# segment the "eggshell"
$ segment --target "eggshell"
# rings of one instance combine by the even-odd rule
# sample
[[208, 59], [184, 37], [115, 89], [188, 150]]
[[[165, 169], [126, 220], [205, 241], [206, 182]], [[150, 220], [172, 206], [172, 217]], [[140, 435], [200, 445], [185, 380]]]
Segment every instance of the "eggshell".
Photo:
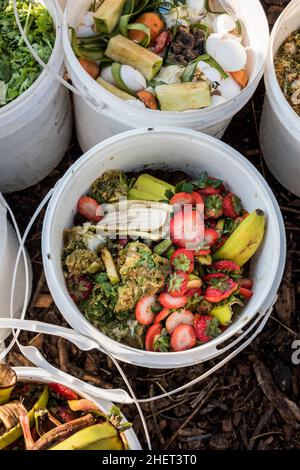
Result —
[[145, 79], [143, 75], [137, 70], [130, 66], [126, 65], [122, 65], [120, 74], [123, 81], [127, 88], [133, 92], [137, 92], [141, 90], [146, 88], [147, 84]]
[[86, 26], [93, 26], [94, 24], [94, 16], [93, 18], [94, 13], [92, 12], [87, 12], [83, 17], [81, 23]]
[[202, 61], [200, 61], [197, 66], [198, 69], [212, 82], [218, 82], [218, 84], [221, 80], [221, 76], [218, 70], [214, 68], [208, 64]]
[[208, 54], [214, 58], [215, 58], [217, 49], [219, 48], [222, 42], [222, 37], [223, 35], [219, 33], [212, 33], [208, 38], [206, 42], [206, 50], [207, 54]]
[[203, 14], [204, 8], [205, 0], [186, 0], [186, 6], [188, 9], [190, 14], [195, 15], [200, 15], [202, 12]]
[[215, 54], [214, 58], [225, 71], [231, 72], [243, 69], [246, 65], [247, 61], [247, 54], [245, 48], [240, 44], [236, 41], [232, 39], [225, 39], [220, 42], [216, 48]]
[[223, 96], [217, 95], [213, 95], [211, 98], [211, 105], [209, 106], [217, 106], [226, 102], [227, 101]]
[[229, 76], [229, 77], [221, 81], [220, 85], [218, 88], [223, 98], [227, 100], [231, 99], [235, 97], [241, 92], [241, 88], [233, 78]]
[[234, 20], [230, 15], [226, 14], [217, 15], [213, 22], [213, 29], [214, 33], [227, 33], [231, 31], [236, 28], [236, 24]]
[[103, 68], [100, 75], [102, 79], [111, 84], [115, 86], [117, 86], [112, 74], [110, 65], [109, 67], [105, 67], [104, 70]]

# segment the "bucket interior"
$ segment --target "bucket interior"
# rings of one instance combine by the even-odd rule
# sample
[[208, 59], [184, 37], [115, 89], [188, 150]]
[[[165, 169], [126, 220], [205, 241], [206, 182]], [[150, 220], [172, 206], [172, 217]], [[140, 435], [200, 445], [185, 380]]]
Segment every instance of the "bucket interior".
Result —
[[[246, 210], [250, 212], [258, 208], [263, 210], [267, 217], [267, 228], [263, 243], [251, 263], [251, 274], [254, 280], [254, 295], [243, 309], [241, 314], [226, 331], [226, 337], [233, 335], [252, 318], [266, 301], [273, 285], [278, 270], [281, 235], [277, 212], [267, 186], [262, 177], [249, 162], [228, 146], [207, 136], [177, 129], [172, 131], [162, 130], [134, 131], [112, 138], [90, 150], [70, 169], [56, 189], [48, 209], [43, 231], [43, 257], [51, 267], [51, 274], [46, 272], [48, 283], [54, 299], [60, 297], [59, 307], [64, 315], [68, 311], [68, 319], [79, 327], [84, 323], [89, 325], [71, 299], [66, 288], [61, 265], [62, 238], [64, 228], [72, 225], [78, 199], [85, 194], [93, 181], [105, 171], [110, 169], [137, 170], [147, 170], [147, 166], [153, 168], [167, 168], [181, 170], [192, 176], [196, 176], [202, 171], [206, 171], [210, 174], [223, 180], [233, 192], [240, 196]], [[213, 341], [219, 341], [222, 335]], [[203, 346], [194, 349], [200, 350]]]

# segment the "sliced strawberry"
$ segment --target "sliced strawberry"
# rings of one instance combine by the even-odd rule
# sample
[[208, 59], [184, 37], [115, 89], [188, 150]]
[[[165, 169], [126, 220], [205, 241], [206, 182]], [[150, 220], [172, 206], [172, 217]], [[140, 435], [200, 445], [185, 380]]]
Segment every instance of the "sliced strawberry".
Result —
[[200, 288], [193, 288], [189, 289], [186, 293], [186, 296], [190, 298], [193, 298], [195, 296], [201, 297], [202, 293], [202, 289]]
[[160, 312], [158, 313], [155, 319], [155, 323], [159, 323], [164, 321], [169, 315], [171, 311], [170, 309], [166, 308], [165, 308]]
[[174, 195], [169, 202], [169, 204], [174, 205], [176, 204], [181, 205], [193, 204], [193, 195], [185, 192], [181, 192]]
[[239, 286], [243, 288], [249, 289], [251, 290], [253, 286], [253, 280], [247, 278], [243, 278], [238, 281]]
[[186, 295], [179, 297], [174, 297], [170, 295], [171, 294], [165, 292], [165, 293], [160, 294], [159, 299], [159, 301], [163, 307], [170, 309], [175, 309], [183, 307], [188, 301], [188, 299]]
[[206, 290], [204, 294], [204, 298], [210, 302], [217, 303], [222, 301], [229, 297], [234, 292], [239, 288], [238, 284], [230, 278], [224, 274], [223, 277], [213, 278], [209, 279], [209, 285]]
[[218, 336], [221, 332], [217, 318], [210, 316], [202, 316], [195, 326], [195, 331], [197, 339], [202, 343], [210, 342], [213, 338]]
[[170, 275], [168, 286], [168, 291], [172, 297], [180, 297], [184, 295], [187, 290], [187, 286], [189, 281], [189, 278], [188, 274], [183, 271], [177, 271]]
[[155, 320], [155, 313], [154, 313], [151, 308], [153, 304], [154, 305], [156, 300], [154, 295], [150, 295], [152, 296], [146, 296], [140, 299], [135, 308], [135, 316], [137, 321], [141, 324], [147, 326], [152, 324]]
[[217, 195], [212, 195], [205, 198], [205, 210], [204, 215], [205, 213], [205, 219], [210, 219], [208, 218], [216, 219], [220, 218], [223, 214], [223, 199], [221, 195], [219, 194], [215, 194]]
[[199, 323], [197, 322], [201, 320], [201, 315], [199, 313], [195, 313], [197, 314], [194, 314], [194, 323], [193, 325], [195, 330], [196, 324]]
[[166, 323], [166, 329], [171, 336], [173, 332], [178, 325], [183, 324], [187, 324], [193, 326], [194, 320], [194, 316], [192, 312], [188, 310], [185, 309], [172, 312], [170, 316], [167, 318]]
[[240, 287], [239, 292], [239, 293], [242, 297], [246, 299], [250, 299], [253, 295], [253, 291], [249, 289], [242, 287]]
[[102, 219], [103, 215], [102, 207], [98, 203], [96, 200], [90, 197], [86, 196], [80, 198], [78, 202], [77, 207], [78, 212], [88, 220], [94, 222], [98, 222]]
[[170, 223], [170, 235], [172, 240], [174, 244], [182, 248], [186, 248], [191, 250], [196, 249], [200, 246], [203, 240], [203, 220], [199, 212], [192, 210], [185, 210], [175, 214], [173, 218]]
[[211, 252], [210, 248], [208, 249], [202, 249], [198, 250], [195, 252], [195, 256], [206, 256], [210, 254]]
[[145, 347], [147, 351], [153, 351], [155, 350], [154, 345], [155, 341], [159, 336], [161, 333], [162, 329], [162, 325], [159, 323], [155, 323], [149, 328], [146, 334], [145, 341]]
[[212, 229], [205, 229], [204, 234], [205, 245], [211, 246], [215, 245], [218, 241], [219, 238], [218, 233], [216, 230]]
[[172, 37], [169, 33], [168, 31], [162, 31], [164, 32], [160, 33], [158, 37], [156, 38], [154, 48], [154, 53], [158, 55], [162, 53], [165, 48], [169, 44], [172, 39]]
[[71, 297], [75, 303], [79, 303], [82, 301], [87, 299], [91, 293], [93, 289], [93, 285], [89, 279], [87, 277], [83, 276], [69, 276], [66, 282], [68, 291]]
[[241, 201], [239, 197], [232, 193], [228, 193], [224, 198], [223, 200], [223, 204], [224, 216], [230, 218], [235, 219], [240, 216], [243, 212]]
[[171, 264], [174, 269], [174, 270], [178, 270], [183, 271], [187, 273], [191, 273], [193, 271], [194, 267], [194, 258], [193, 253], [191, 250], [181, 249], [177, 249], [173, 254], [171, 258]]
[[200, 205], [204, 206], [204, 199], [197, 191], [193, 191], [191, 194], [193, 198], [193, 204], [196, 205]]
[[187, 324], [179, 324], [175, 329], [172, 335], [171, 340], [171, 347], [174, 352], [184, 351], [193, 348], [196, 344], [196, 335], [193, 327]]
[[228, 260], [221, 260], [216, 262], [211, 265], [210, 270], [211, 268], [214, 270], [218, 272], [231, 273], [235, 273], [237, 274], [241, 272], [241, 270], [240, 266], [233, 262]]

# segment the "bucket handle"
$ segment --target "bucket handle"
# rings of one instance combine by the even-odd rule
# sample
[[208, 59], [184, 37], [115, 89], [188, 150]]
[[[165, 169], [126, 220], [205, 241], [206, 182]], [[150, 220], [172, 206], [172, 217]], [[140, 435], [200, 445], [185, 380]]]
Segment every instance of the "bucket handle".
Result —
[[[81, 97], [88, 102], [94, 109], [97, 113], [101, 113], [107, 117], [111, 117], [109, 113], [104, 110], [106, 106], [102, 101], [101, 104], [91, 95], [87, 89], [85, 94], [75, 87], [69, 83], [62, 77], [58, 74], [54, 72], [50, 66], [43, 61], [34, 49], [29, 41], [23, 28], [21, 24], [17, 8], [17, 0], [13, 0], [13, 5], [14, 13], [17, 25], [21, 36], [24, 42], [32, 55], [36, 61], [44, 70], [48, 72], [52, 75], [54, 75], [55, 79], [75, 94]], [[60, 14], [62, 14], [60, 7]]]

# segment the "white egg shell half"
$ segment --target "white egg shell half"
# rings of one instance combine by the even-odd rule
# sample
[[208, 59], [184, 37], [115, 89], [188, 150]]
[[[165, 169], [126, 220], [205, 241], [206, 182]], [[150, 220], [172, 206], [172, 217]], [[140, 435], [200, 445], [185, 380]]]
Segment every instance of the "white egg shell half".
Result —
[[94, 24], [94, 16], [93, 18], [94, 13], [92, 12], [87, 12], [83, 17], [81, 23], [86, 26], [93, 26]]
[[226, 14], [217, 15], [213, 22], [213, 29], [214, 33], [227, 33], [231, 31], [236, 28], [236, 24], [234, 20], [230, 15]]
[[212, 33], [208, 38], [206, 42], [206, 50], [207, 54], [208, 54], [214, 58], [215, 58], [217, 49], [220, 47], [222, 40], [223, 35], [219, 33]]
[[107, 82], [113, 85], [117, 86], [112, 74], [111, 67], [109, 66], [110, 67], [105, 67], [101, 72], [100, 77]]
[[198, 70], [202, 72], [211, 82], [218, 82], [218, 84], [221, 80], [221, 76], [218, 70], [214, 68], [208, 64], [202, 61], [200, 61], [197, 66]]
[[127, 88], [133, 92], [137, 92], [143, 90], [141, 89], [145, 89], [147, 85], [146, 81], [144, 77], [139, 71], [132, 67], [128, 65], [122, 65], [121, 68], [120, 74], [123, 81]]
[[229, 77], [221, 81], [220, 85], [218, 88], [221, 94], [221, 96], [227, 100], [234, 98], [241, 92], [241, 88], [238, 84], [232, 77]]
[[209, 106], [215, 106], [225, 103], [227, 101], [223, 96], [217, 95], [213, 95], [211, 98], [211, 105]]
[[203, 12], [204, 8], [205, 0], [186, 0], [186, 6], [188, 9], [191, 16], [195, 15], [195, 16], [199, 15]]
[[246, 66], [247, 60], [247, 54], [245, 48], [240, 44], [236, 41], [232, 39], [227, 39], [221, 41], [217, 47], [214, 58], [221, 66], [226, 71], [230, 72], [237, 71], [242, 69]]
[[94, 30], [93, 30], [91, 26], [88, 26], [81, 24], [77, 27], [76, 33], [77, 35], [77, 37], [82, 38], [95, 35], [96, 34]]

